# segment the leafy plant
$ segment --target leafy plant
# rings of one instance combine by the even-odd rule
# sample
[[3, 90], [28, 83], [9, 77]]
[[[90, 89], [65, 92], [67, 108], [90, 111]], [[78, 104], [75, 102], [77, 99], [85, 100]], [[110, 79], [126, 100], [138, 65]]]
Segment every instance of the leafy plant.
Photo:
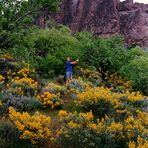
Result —
[[0, 121], [0, 147], [15, 147], [13, 148], [18, 147], [26, 148], [24, 147], [32, 148], [32, 147], [31, 143], [27, 142], [28, 143], [23, 142], [19, 137], [20, 136], [20, 132], [17, 129], [12, 122], [4, 118], [2, 118], [4, 119]]
[[133, 88], [136, 90], [140, 90], [146, 95], [148, 95], [148, 57], [138, 57], [133, 60], [131, 60], [131, 62], [127, 65], [123, 66], [121, 69], [121, 73], [129, 79], [133, 81]]
[[21, 133], [20, 138], [25, 140], [29, 140], [34, 144], [45, 142], [45, 141], [50, 140], [51, 136], [51, 132], [49, 128], [48, 128], [51, 122], [51, 121], [50, 117], [48, 117], [37, 112], [33, 115], [32, 116], [25, 112], [21, 114], [20, 112], [16, 112], [16, 110], [12, 107], [10, 107], [9, 110], [9, 116], [12, 121], [13, 121], [17, 128]]
[[38, 108], [42, 108], [42, 105], [38, 99], [34, 97], [22, 96], [16, 96], [6, 91], [7, 92], [2, 93], [1, 100], [3, 104], [2, 109], [3, 107], [3, 111], [4, 113], [8, 111], [6, 110], [11, 106], [12, 106], [18, 110], [21, 111], [29, 111], [36, 110]]

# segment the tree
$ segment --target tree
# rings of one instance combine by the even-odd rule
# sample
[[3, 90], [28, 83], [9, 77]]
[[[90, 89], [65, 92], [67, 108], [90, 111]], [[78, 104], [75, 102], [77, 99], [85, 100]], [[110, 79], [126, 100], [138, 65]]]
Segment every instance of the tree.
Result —
[[33, 26], [33, 21], [36, 17], [41, 9], [45, 8], [48, 9], [49, 12], [55, 11], [57, 9], [59, 1], [61, 0], [1, 0], [0, 3], [0, 44], [0, 48], [7, 48], [12, 47], [13, 44], [15, 44], [15, 39], [16, 39], [14, 34], [17, 33], [18, 35], [20, 29], [25, 29], [29, 27], [27, 26]]
[[138, 90], [142, 91], [145, 95], [148, 95], [148, 52], [143, 50], [139, 48], [133, 48], [132, 50], [131, 48], [130, 54], [131, 58], [130, 62], [125, 65], [121, 67], [120, 73], [128, 79], [133, 81], [133, 86], [134, 90]]
[[96, 38], [92, 35], [88, 33], [79, 33], [77, 36], [78, 40], [82, 43], [82, 58], [81, 58], [87, 65], [94, 66], [102, 75], [103, 80], [106, 76], [105, 73], [108, 71], [112, 72], [119, 71], [121, 67], [127, 63], [129, 58], [129, 53], [127, 49], [125, 47], [124, 49], [123, 38], [120, 36], [115, 36], [111, 38], [107, 39], [99, 38], [96, 37]]

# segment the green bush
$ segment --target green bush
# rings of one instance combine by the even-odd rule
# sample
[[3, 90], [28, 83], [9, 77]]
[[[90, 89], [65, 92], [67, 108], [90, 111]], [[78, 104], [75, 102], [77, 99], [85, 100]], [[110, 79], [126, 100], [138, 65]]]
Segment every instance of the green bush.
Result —
[[[108, 71], [119, 71], [121, 67], [122, 66], [126, 64], [129, 60], [129, 53], [127, 49], [123, 47], [123, 38], [119, 36], [115, 36], [109, 39], [97, 38], [95, 38], [89, 34], [85, 33], [84, 34], [80, 33], [77, 38], [83, 44], [85, 44], [84, 41], [88, 42], [86, 44], [84, 47], [86, 49], [82, 50], [82, 54], [81, 54], [83, 62], [90, 66], [94, 66], [102, 75], [103, 80], [105, 77], [104, 73], [105, 74]], [[86, 36], [86, 40], [84, 39]]]
[[133, 81], [133, 88], [136, 90], [140, 90], [146, 95], [148, 95], [148, 57], [136, 57], [133, 61], [132, 59], [130, 63], [126, 65], [121, 68], [121, 73], [129, 79]]
[[[52, 78], [58, 75], [65, 75], [65, 65], [66, 57], [70, 56], [74, 60], [80, 56], [79, 66], [88, 69], [92, 69], [92, 66], [99, 73], [99, 77], [101, 77], [103, 81], [106, 81], [106, 73], [109, 72], [109, 74], [116, 73], [121, 74], [129, 80], [133, 80], [133, 87], [136, 91], [139, 90], [146, 94], [147, 90], [147, 72], [146, 66], [141, 65], [139, 70], [137, 70], [139, 74], [137, 74], [136, 69], [132, 70], [131, 68], [133, 64], [136, 65], [131, 61], [134, 61], [136, 57], [143, 57], [148, 58], [148, 53], [141, 48], [137, 47], [130, 49], [124, 48], [124, 42], [123, 37], [119, 36], [114, 36], [111, 38], [106, 39], [93, 36], [93, 34], [88, 32], [80, 32], [73, 36], [69, 28], [61, 25], [54, 25], [56, 26], [46, 29], [40, 29], [36, 27], [31, 27], [28, 29], [17, 28], [17, 32], [13, 32], [10, 37], [7, 31], [1, 31], [2, 36], [0, 39], [6, 38], [6, 43], [2, 42], [3, 45], [0, 45], [3, 49], [3, 50], [11, 53], [17, 58], [17, 62], [21, 65], [25, 62], [29, 63], [33, 67], [37, 70], [37, 74], [42, 77], [47, 78], [51, 77]], [[146, 72], [142, 74], [140, 74], [141, 70]], [[14, 40], [11, 42], [8, 40]], [[132, 73], [136, 71], [136, 74]]]
[[0, 113], [3, 114], [7, 112], [9, 107], [12, 106], [18, 110], [19, 111], [33, 111], [37, 109], [39, 109], [43, 107], [39, 100], [37, 98], [29, 96], [17, 96], [13, 94], [8, 92], [4, 92], [4, 93], [0, 95], [2, 95], [0, 99], [1, 100], [3, 104], [1, 108]]
[[28, 63], [30, 63], [31, 66], [36, 68], [37, 70], [41, 72], [40, 74], [44, 76], [46, 75], [52, 77], [51, 73], [56, 74], [64, 74], [65, 65], [64, 62], [66, 61], [66, 57], [69, 56], [73, 59], [79, 58], [78, 57], [80, 51], [79, 47], [79, 43], [77, 39], [71, 35], [69, 28], [62, 26], [57, 26], [57, 28], [45, 29], [40, 29], [33, 27], [27, 30], [22, 29], [18, 31], [19, 33], [18, 35], [20, 39], [19, 43], [16, 44], [10, 48], [9, 49], [10, 53], [11, 53], [16, 57], [20, 64], [24, 61]]
[[13, 122], [12, 124], [9, 120], [5, 119], [2, 119], [4, 120], [0, 121], [0, 147], [3, 148], [11, 148], [9, 147], [18, 148], [18, 147], [27, 148], [25, 147], [32, 148], [33, 146], [32, 147], [31, 143], [25, 141], [25, 142], [23, 141], [19, 138], [20, 134], [19, 132], [13, 124]]
[[134, 57], [142, 57], [140, 56], [144, 57], [148, 57], [148, 52], [142, 48], [137, 46], [137, 47], [131, 49], [129, 53], [130, 55], [130, 59], [132, 60], [136, 58]]
[[76, 38], [72, 37], [70, 31], [67, 27], [63, 27], [63, 26], [58, 29], [53, 28], [51, 29], [41, 30], [36, 34], [36, 38], [34, 41], [34, 47], [36, 51], [37, 55], [37, 64], [38, 62], [37, 69], [39, 69], [43, 74], [47, 74], [51, 71], [49, 70], [54, 70], [55, 74], [64, 74], [65, 65], [64, 62], [66, 61], [66, 57], [70, 56], [72, 59], [76, 59], [78, 57], [79, 53], [78, 47], [79, 43]]
[[[93, 116], [90, 111], [90, 113], [78, 113], [74, 112], [76, 113], [64, 113], [62, 117], [61, 115], [62, 126], [59, 132], [59, 136], [57, 139], [57, 140], [63, 148], [68, 148], [69, 146], [72, 148], [78, 148], [82, 147], [89, 148], [95, 148], [99, 147], [104, 148], [110, 148], [121, 147], [121, 144], [123, 148], [124, 147], [126, 146], [126, 143], [123, 138], [121, 138], [123, 134], [122, 129], [122, 125], [119, 123], [112, 122], [112, 120], [107, 119], [97, 120], [97, 122], [94, 122]], [[109, 128], [112, 124], [119, 125], [119, 129], [118, 127], [117, 130], [112, 129], [114, 130], [112, 131], [106, 129], [111, 129]], [[62, 114], [63, 111], [60, 112], [59, 115]]]

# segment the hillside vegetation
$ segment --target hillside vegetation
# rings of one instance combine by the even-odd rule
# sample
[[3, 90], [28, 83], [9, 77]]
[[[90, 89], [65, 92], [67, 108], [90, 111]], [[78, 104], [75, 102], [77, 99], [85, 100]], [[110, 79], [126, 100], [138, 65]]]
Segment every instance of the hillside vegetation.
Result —
[[[67, 27], [53, 22], [48, 22], [50, 27], [41, 29], [31, 23], [37, 15], [37, 10], [43, 7], [49, 7], [49, 11], [55, 11], [59, 1], [37, 0], [35, 4], [31, 1], [18, 1], [12, 2], [8, 0], [0, 2], [0, 8], [1, 12], [0, 19], [0, 147], [20, 147], [24, 148], [41, 147], [54, 148], [58, 147], [69, 148], [116, 148], [120, 147], [127, 148], [148, 148], [148, 130], [147, 132], [148, 123], [148, 52], [141, 47], [136, 46], [126, 48], [124, 45], [124, 40], [122, 36], [116, 36], [106, 39], [95, 36], [89, 32], [79, 32], [76, 34], [71, 34], [71, 30]], [[79, 57], [80, 61], [74, 68], [74, 79], [65, 85], [64, 74], [65, 76], [65, 65], [66, 57], [71, 57], [73, 61]]]

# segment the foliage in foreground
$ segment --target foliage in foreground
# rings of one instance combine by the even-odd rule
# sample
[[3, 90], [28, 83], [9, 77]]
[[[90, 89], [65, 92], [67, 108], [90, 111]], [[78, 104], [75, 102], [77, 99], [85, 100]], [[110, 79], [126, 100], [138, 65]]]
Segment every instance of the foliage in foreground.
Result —
[[[19, 107], [14, 104], [13, 103], [9, 109], [9, 115], [10, 121], [14, 124], [10, 124], [16, 127], [17, 136], [23, 141], [29, 144], [29, 142], [37, 146], [41, 146], [47, 143], [52, 142], [64, 147], [69, 147], [69, 145], [72, 147], [97, 147], [98, 145], [102, 147], [126, 147], [132, 148], [133, 145], [140, 148], [147, 146], [147, 130], [148, 122], [146, 117], [148, 116], [144, 110], [146, 105], [146, 97], [142, 95], [138, 92], [131, 92], [127, 90], [123, 90], [123, 92], [117, 92], [112, 88], [108, 88], [95, 86], [90, 82], [85, 81], [81, 79], [70, 81], [67, 89], [59, 85], [52, 83], [47, 83], [41, 86], [39, 82], [38, 83], [42, 91], [36, 91], [35, 95], [35, 99], [41, 101], [41, 102], [45, 108], [40, 108], [40, 111], [47, 113], [53, 113], [52, 104], [56, 111], [56, 106], [58, 102], [54, 102], [53, 98], [61, 91], [63, 97], [71, 96], [71, 94], [76, 93], [76, 104], [72, 104], [75, 106], [75, 112], [69, 112], [62, 110], [59, 113], [59, 117], [56, 116], [56, 120], [52, 118], [48, 115], [44, 115], [38, 112], [31, 112], [31, 115], [27, 112], [22, 112], [19, 105]], [[5, 102], [1, 99], [0, 110], [5, 106]], [[58, 127], [55, 128], [56, 124], [55, 120], [58, 121]], [[5, 113], [2, 113], [3, 117], [7, 112], [8, 114], [7, 109]], [[24, 96], [24, 93], [21, 93], [20, 96]], [[80, 87], [74, 87], [78, 85]], [[39, 96], [43, 99], [37, 97]], [[9, 79], [13, 79], [12, 77]], [[34, 77], [35, 83], [36, 81]], [[25, 83], [24, 81], [21, 83]], [[37, 108], [34, 110], [38, 110]], [[28, 109], [25, 111], [29, 111]], [[72, 89], [73, 91], [69, 90]]]
[[51, 121], [50, 117], [48, 117], [37, 112], [33, 115], [32, 116], [30, 115], [26, 112], [22, 113], [16, 112], [14, 108], [12, 107], [10, 107], [9, 110], [9, 116], [10, 118], [14, 123], [21, 133], [20, 138], [22, 139], [29, 140], [34, 144], [38, 143], [42, 143], [42, 144], [46, 141], [48, 141], [51, 137], [51, 132], [49, 128]]
[[[144, 100], [146, 100], [146, 97], [141, 95], [139, 92], [135, 92], [129, 93], [131, 92], [127, 91], [124, 93], [117, 93], [112, 91], [112, 89], [110, 89], [102, 87], [96, 87], [92, 88], [88, 87], [86, 91], [83, 92], [78, 94], [78, 97], [76, 103], [80, 106], [85, 110], [88, 111], [92, 110], [93, 114], [100, 117], [102, 116], [109, 115], [113, 115], [113, 116], [115, 119], [117, 115], [116, 112], [120, 112], [124, 114], [130, 111], [130, 108], [133, 112], [137, 107], [144, 107]], [[120, 119], [121, 120], [122, 120], [121, 116]]]
[[127, 147], [132, 148], [133, 144], [135, 146], [133, 147], [143, 148], [148, 146], [148, 143], [145, 138], [146, 138], [147, 132], [147, 118], [145, 121], [144, 117], [148, 115], [147, 114], [143, 112], [137, 112], [137, 116], [136, 117], [130, 116], [126, 118], [123, 122], [117, 122], [112, 118], [107, 117], [94, 121], [94, 117], [92, 113], [93, 112], [83, 113], [68, 113], [65, 111], [60, 111], [59, 114], [61, 121], [62, 127], [58, 134], [58, 140], [63, 147], [69, 147], [70, 144], [72, 148], [73, 147], [89, 147], [87, 148], [94, 147], [98, 147], [98, 146], [102, 148], [109, 147]]

